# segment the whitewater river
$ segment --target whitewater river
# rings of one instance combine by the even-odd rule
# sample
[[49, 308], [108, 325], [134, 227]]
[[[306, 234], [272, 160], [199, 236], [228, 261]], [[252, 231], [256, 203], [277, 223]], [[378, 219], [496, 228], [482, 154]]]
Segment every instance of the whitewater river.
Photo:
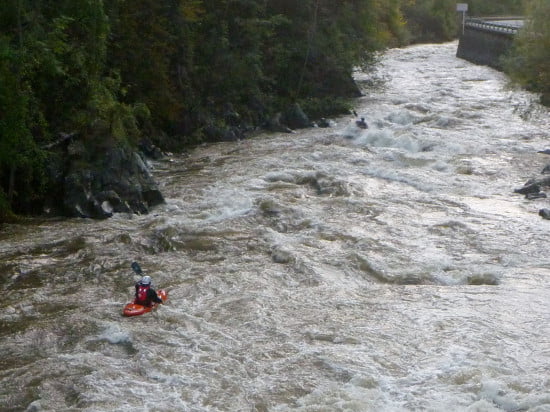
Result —
[[[528, 200], [512, 191], [540, 174], [550, 157], [536, 152], [550, 147], [550, 113], [529, 104], [530, 95], [508, 89], [503, 74], [455, 58], [457, 43], [392, 50], [383, 59], [382, 72], [388, 73], [386, 86], [359, 99], [355, 110], [369, 122], [369, 130], [356, 129], [352, 116], [335, 119], [332, 128], [313, 128], [292, 134], [264, 134], [242, 142], [205, 145], [184, 156], [173, 156], [152, 165], [167, 202], [147, 216], [120, 215], [108, 220], [40, 220], [0, 228], [0, 275], [3, 298], [0, 307], [0, 410], [5, 411], [359, 411], [550, 411], [550, 222], [537, 215], [540, 208], [550, 207], [549, 199]], [[169, 301], [155, 312], [136, 318], [121, 317], [122, 306], [132, 298], [134, 276], [129, 265], [136, 259], [158, 288], [169, 289]], [[370, 80], [359, 72], [358, 81]]]

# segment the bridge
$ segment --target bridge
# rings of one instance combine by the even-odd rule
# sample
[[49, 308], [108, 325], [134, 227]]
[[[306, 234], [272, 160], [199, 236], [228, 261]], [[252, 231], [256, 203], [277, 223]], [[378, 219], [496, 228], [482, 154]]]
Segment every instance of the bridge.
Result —
[[508, 52], [512, 45], [514, 37], [524, 24], [524, 19], [521, 17], [487, 17], [483, 18], [469, 18], [465, 20], [463, 33], [461, 34], [456, 56], [476, 64], [487, 65], [499, 70], [502, 68], [501, 58]]

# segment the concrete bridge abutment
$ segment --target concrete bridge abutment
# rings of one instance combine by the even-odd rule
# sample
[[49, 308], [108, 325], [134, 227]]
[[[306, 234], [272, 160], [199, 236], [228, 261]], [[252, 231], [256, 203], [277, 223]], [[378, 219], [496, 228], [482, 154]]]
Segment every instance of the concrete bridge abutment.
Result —
[[496, 23], [488, 20], [474, 19], [468, 19], [465, 24], [463, 33], [460, 37], [456, 56], [476, 64], [489, 66], [502, 71], [502, 59], [509, 51], [512, 47], [515, 35], [519, 27], [500, 22]]

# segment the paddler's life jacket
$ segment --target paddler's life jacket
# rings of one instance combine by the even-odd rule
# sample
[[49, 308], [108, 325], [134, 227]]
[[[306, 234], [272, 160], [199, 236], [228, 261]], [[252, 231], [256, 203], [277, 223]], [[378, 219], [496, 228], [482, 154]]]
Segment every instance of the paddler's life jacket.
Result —
[[146, 285], [138, 284], [138, 287], [136, 292], [136, 296], [135, 303], [140, 304], [146, 306], [151, 304], [150, 299], [148, 299], [148, 292], [150, 288], [150, 285]]

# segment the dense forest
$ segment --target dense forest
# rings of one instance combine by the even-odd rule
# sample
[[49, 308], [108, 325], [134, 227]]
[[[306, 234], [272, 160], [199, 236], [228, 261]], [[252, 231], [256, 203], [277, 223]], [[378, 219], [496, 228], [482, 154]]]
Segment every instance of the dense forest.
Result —
[[[75, 163], [89, 168], [112, 147], [134, 148], [140, 145], [178, 151], [201, 142], [240, 138], [257, 127], [293, 126], [297, 117], [312, 119], [343, 113], [350, 109], [350, 99], [359, 93], [351, 77], [354, 69], [374, 70], [378, 51], [417, 42], [447, 41], [456, 37], [459, 21], [454, 0], [217, 0], [3, 0], [0, 4], [0, 221], [13, 218], [14, 214], [41, 214], [51, 194], [59, 194], [59, 180], [64, 168], [60, 157], [67, 156], [67, 143], [78, 139], [80, 156]], [[534, 43], [525, 35], [517, 48], [524, 61], [538, 61], [543, 50], [548, 54], [548, 19], [537, 19], [543, 10], [548, 17], [548, 6], [545, 0], [530, 1], [533, 30], [544, 35]], [[522, 14], [522, 0], [476, 0], [470, 2], [470, 15]], [[533, 65], [510, 65], [517, 80], [535, 90], [548, 90], [548, 68]]]
[[456, 11], [456, 3], [468, 3], [468, 15], [473, 17], [478, 16], [519, 16], [523, 15], [524, 6], [522, 0], [466, 0], [462, 1], [452, 0], [414, 0], [412, 1], [403, 1], [402, 10], [405, 17], [408, 40], [413, 43], [419, 43], [448, 41], [456, 38], [458, 32], [459, 20]]

